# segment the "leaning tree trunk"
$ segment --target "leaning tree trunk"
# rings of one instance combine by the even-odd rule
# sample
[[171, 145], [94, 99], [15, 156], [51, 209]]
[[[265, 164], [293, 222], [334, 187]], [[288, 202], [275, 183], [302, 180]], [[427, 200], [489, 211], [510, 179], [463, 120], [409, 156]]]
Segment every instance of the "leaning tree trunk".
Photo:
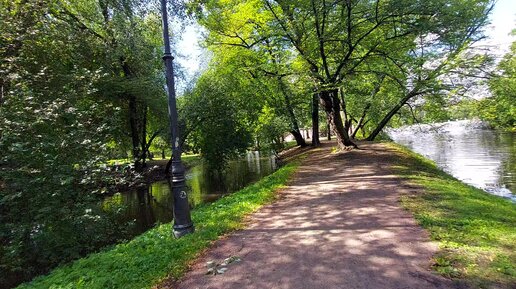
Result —
[[412, 91], [409, 93], [394, 106], [388, 113], [380, 122], [377, 126], [366, 139], [367, 140], [372, 142], [383, 129], [394, 115], [406, 104], [408, 100], [415, 96], [419, 94], [419, 93]]
[[302, 146], [306, 146], [306, 143], [299, 129], [299, 128], [295, 129], [292, 129], [290, 132], [294, 137], [296, 141], [297, 145]]
[[354, 119], [348, 114], [345, 99], [344, 94], [341, 87], [341, 89], [339, 89], [340, 95], [341, 97], [340, 102], [342, 110], [342, 114], [344, 117], [343, 122], [344, 130], [349, 134], [351, 130], [352, 123], [352, 119]]
[[[367, 103], [359, 120], [356, 127], [352, 133], [352, 138], [356, 138], [355, 137], [359, 129], [363, 129], [367, 121], [365, 121], [366, 116], [371, 106], [371, 102], [370, 102], [368, 103]], [[373, 100], [380, 90], [383, 82], [385, 78], [385, 75], [381, 74], [380, 77], [379, 81], [375, 86], [375, 87], [371, 93], [371, 101]], [[378, 130], [373, 137], [373, 140], [379, 132]], [[387, 123], [384, 123], [382, 127], [383, 129], [383, 126]], [[388, 118], [392, 117], [392, 115]]]
[[318, 146], [320, 145], [319, 134], [319, 95], [318, 93], [314, 93], [312, 97], [312, 146]]
[[350, 138], [348, 132], [345, 128], [343, 122], [340, 112], [340, 101], [338, 97], [338, 93], [337, 89], [322, 91], [320, 95], [321, 102], [323, 105], [327, 115], [327, 117], [332, 129], [336, 136], [338, 145], [342, 150], [349, 146], [356, 147], [356, 144], [353, 143]]
[[167, 163], [165, 169], [165, 174], [168, 176], [170, 176], [171, 172], [171, 167], [173, 159], [173, 154], [172, 154]]
[[290, 132], [294, 137], [296, 141], [297, 145], [302, 146], [302, 147], [306, 146], [306, 143], [302, 135], [296, 118], [294, 112], [291, 102], [289, 94], [280, 76], [278, 76], [278, 81], [281, 91], [284, 96], [285, 103], [285, 107], [289, 116], [292, 128]]
[[370, 103], [368, 104], [367, 104], [359, 120], [356, 125], [356, 126], [351, 135], [352, 138], [356, 138], [355, 137], [359, 129], [361, 129], [365, 124], [365, 119], [368, 111], [371, 105]]

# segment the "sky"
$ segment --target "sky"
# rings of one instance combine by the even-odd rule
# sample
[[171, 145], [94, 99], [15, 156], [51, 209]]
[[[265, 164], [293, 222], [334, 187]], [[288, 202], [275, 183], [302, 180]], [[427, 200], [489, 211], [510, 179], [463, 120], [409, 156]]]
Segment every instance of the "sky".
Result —
[[[481, 41], [477, 46], [490, 47], [492, 52], [500, 57], [508, 51], [511, 43], [516, 40], [516, 37], [509, 35], [512, 29], [516, 29], [516, 0], [498, 0], [490, 16], [491, 24], [485, 28], [487, 39]], [[195, 24], [190, 24], [181, 33], [181, 38], [178, 42], [178, 54], [176, 58], [180, 65], [187, 69], [187, 78], [191, 78], [201, 67], [202, 57], [205, 53], [200, 45], [202, 28]]]
[[187, 74], [187, 78], [192, 77], [200, 68], [202, 60], [202, 54], [205, 53], [204, 49], [200, 46], [201, 36], [201, 32], [202, 28], [196, 24], [192, 24], [185, 27], [184, 31], [181, 31], [182, 34], [180, 39], [177, 44], [178, 55], [175, 58], [180, 65], [186, 69]]
[[490, 22], [492, 23], [485, 28], [486, 35], [489, 38], [481, 42], [482, 44], [491, 46], [494, 53], [498, 55], [503, 55], [508, 51], [511, 43], [516, 40], [516, 37], [510, 35], [511, 31], [516, 28], [516, 0], [498, 0], [490, 16]]

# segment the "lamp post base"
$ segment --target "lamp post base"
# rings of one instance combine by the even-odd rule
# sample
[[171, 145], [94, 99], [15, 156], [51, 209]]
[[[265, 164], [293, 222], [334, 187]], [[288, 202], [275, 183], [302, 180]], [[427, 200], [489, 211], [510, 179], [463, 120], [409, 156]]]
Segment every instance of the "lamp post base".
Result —
[[171, 172], [172, 177], [169, 179], [169, 183], [173, 196], [173, 202], [174, 206], [173, 211], [173, 217], [174, 221], [172, 233], [173, 233], [174, 237], [178, 238], [194, 232], [194, 226], [191, 219], [188, 197], [185, 186], [185, 170], [180, 160], [180, 157], [176, 157], [177, 161], [172, 161]]
[[195, 230], [195, 228], [193, 224], [191, 224], [187, 226], [181, 225], [174, 225], [173, 228], [173, 234], [175, 238], [180, 238], [188, 234], [190, 234], [194, 232]]

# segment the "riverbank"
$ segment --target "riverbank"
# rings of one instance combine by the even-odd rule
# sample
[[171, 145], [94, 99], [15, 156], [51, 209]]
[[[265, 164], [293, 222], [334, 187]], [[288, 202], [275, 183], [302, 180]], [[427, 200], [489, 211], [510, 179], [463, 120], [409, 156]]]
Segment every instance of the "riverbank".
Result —
[[[361, 149], [332, 154], [333, 143], [324, 143], [322, 147], [314, 150], [305, 149], [285, 153], [284, 159], [308, 150], [308, 157], [301, 165], [291, 162], [270, 176], [241, 191], [194, 210], [193, 217], [198, 232], [178, 240], [170, 238], [170, 223], [157, 227], [128, 242], [60, 268], [19, 288], [175, 288], [267, 288], [275, 286], [279, 288], [448, 288], [512, 288], [515, 283], [515, 243], [516, 205], [466, 185], [439, 170], [429, 161], [397, 145], [381, 143], [362, 143]], [[233, 263], [224, 274], [206, 276], [206, 261], [220, 262], [227, 257], [238, 257], [242, 261]], [[285, 184], [296, 169], [296, 176], [281, 192], [279, 200], [274, 192]], [[250, 213], [273, 200], [277, 201], [244, 219]]]
[[[513, 288], [515, 216], [514, 204], [464, 184], [439, 170], [429, 161], [394, 144], [363, 143], [360, 150], [333, 154], [326, 144], [320, 151], [312, 152], [289, 187], [282, 191], [283, 198], [254, 215], [247, 228], [217, 242], [199, 259], [194, 263], [191, 270], [179, 281], [170, 279], [160, 284], [159, 288], [339, 288]], [[228, 271], [222, 275], [206, 275], [206, 261], [220, 262], [230, 256], [240, 256], [241, 262], [228, 266]]]
[[[166, 167], [170, 157], [169, 156], [163, 159], [158, 159], [148, 160], [145, 166], [141, 172], [135, 170], [130, 159], [119, 159], [109, 160], [105, 165], [106, 171], [104, 172], [105, 176], [104, 182], [99, 184], [102, 187], [106, 188], [101, 195], [111, 195], [117, 192], [123, 192], [132, 190], [147, 186], [153, 182], [162, 181], [167, 179]], [[185, 168], [189, 169], [202, 163], [201, 155], [195, 154], [191, 154], [182, 156], [182, 161]]]
[[516, 205], [509, 200], [489, 194], [481, 190], [465, 184], [437, 168], [435, 164], [427, 159], [403, 147], [392, 144], [387, 145], [392, 148], [401, 156], [394, 167], [395, 172], [415, 186], [409, 194], [403, 195], [401, 199], [403, 206], [412, 212], [421, 226], [429, 231], [432, 239], [439, 243], [440, 251], [434, 258], [433, 269], [444, 276], [465, 280], [475, 288], [516, 288]]
[[148, 231], [130, 241], [88, 256], [54, 270], [49, 275], [38, 277], [30, 283], [23, 284], [16, 288], [97, 288], [101, 289], [108, 288], [148, 288], [167, 276], [177, 278], [183, 274], [192, 260], [215, 240], [231, 231], [242, 228], [245, 216], [275, 199], [277, 190], [283, 187], [299, 165], [294, 161], [284, 166], [272, 174], [253, 184], [237, 192], [222, 198], [213, 203], [200, 206], [192, 211], [192, 218], [196, 226], [196, 233], [179, 239], [174, 239], [171, 234], [171, 224], [164, 224]]

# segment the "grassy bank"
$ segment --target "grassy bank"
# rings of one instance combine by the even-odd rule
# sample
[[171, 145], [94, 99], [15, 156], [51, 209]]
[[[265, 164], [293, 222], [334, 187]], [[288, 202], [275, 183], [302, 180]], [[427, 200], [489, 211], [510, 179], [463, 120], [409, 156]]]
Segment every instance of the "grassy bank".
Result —
[[256, 183], [223, 198], [213, 203], [198, 207], [191, 214], [196, 227], [196, 233], [175, 240], [171, 235], [171, 224], [165, 224], [148, 231], [132, 240], [126, 243], [117, 245], [108, 250], [94, 254], [52, 271], [49, 275], [36, 278], [33, 282], [20, 285], [18, 288], [82, 288], [95, 289], [122, 288], [126, 289], [135, 288], [148, 288], [168, 276], [179, 278], [185, 271], [189, 263], [202, 251], [222, 235], [243, 226], [242, 222], [244, 217], [275, 198], [275, 191], [284, 186], [297, 167], [297, 163], [290, 163]]
[[[191, 167], [197, 165], [201, 162], [201, 156], [198, 154], [183, 154], [181, 158], [183, 163], [186, 167]], [[129, 158], [125, 158], [121, 159], [112, 159], [107, 161], [107, 165], [126, 165], [131, 164], [133, 160]], [[156, 157], [152, 160], [147, 160], [147, 164], [150, 165], [166, 165], [166, 164], [170, 158], [170, 156], [166, 156], [163, 160], [160, 155], [159, 157]]]
[[441, 251], [435, 258], [434, 269], [443, 275], [454, 278], [460, 278], [465, 280], [476, 288], [516, 288], [516, 240], [516, 205], [510, 201], [492, 195], [461, 182], [437, 168], [433, 162], [398, 145], [388, 144], [399, 152], [401, 157], [399, 162], [395, 169], [398, 174], [408, 179], [412, 183], [424, 188], [424, 193], [407, 195], [402, 198], [403, 205], [413, 213], [420, 224], [430, 232], [432, 239], [438, 241]]

